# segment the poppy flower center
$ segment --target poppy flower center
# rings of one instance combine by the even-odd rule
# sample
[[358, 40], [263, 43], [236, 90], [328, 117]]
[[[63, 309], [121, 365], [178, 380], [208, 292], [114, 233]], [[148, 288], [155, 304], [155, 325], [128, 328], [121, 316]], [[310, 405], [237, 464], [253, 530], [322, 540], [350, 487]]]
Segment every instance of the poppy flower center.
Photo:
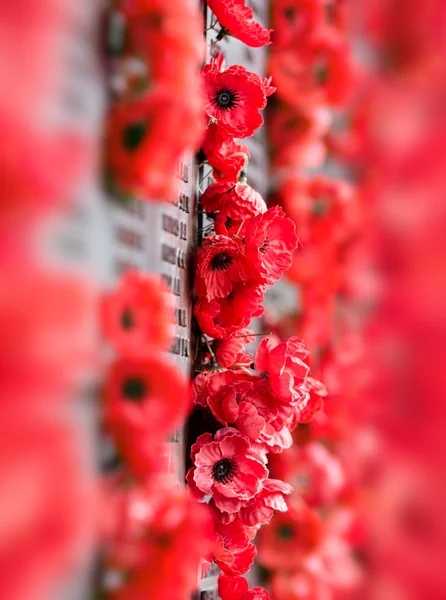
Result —
[[121, 325], [125, 330], [129, 330], [133, 328], [135, 324], [134, 321], [131, 311], [129, 309], [125, 309], [127, 310], [124, 310], [121, 316]]
[[235, 461], [229, 458], [223, 458], [213, 465], [212, 471], [212, 475], [215, 481], [219, 483], [226, 484], [231, 481], [236, 473], [237, 469]]
[[217, 92], [214, 102], [220, 109], [225, 111], [230, 110], [236, 107], [239, 101], [239, 95], [237, 92], [226, 87], [225, 87]]
[[123, 142], [126, 149], [130, 151], [136, 150], [143, 140], [147, 130], [147, 124], [144, 122], [137, 122], [129, 125], [124, 129], [123, 134]]
[[315, 80], [318, 85], [324, 85], [327, 81], [329, 73], [328, 66], [324, 59], [318, 59], [313, 67], [313, 75]]
[[146, 395], [147, 391], [147, 387], [145, 382], [142, 378], [138, 377], [129, 377], [124, 380], [122, 384], [122, 393], [125, 398], [132, 401], [141, 401]]
[[266, 238], [263, 244], [259, 249], [259, 253], [260, 252], [264, 254], [265, 254], [269, 246], [269, 240], [267, 239]]
[[328, 203], [325, 199], [321, 198], [320, 199], [316, 199], [313, 205], [313, 213], [317, 216], [319, 217], [324, 215], [328, 210]]
[[220, 253], [213, 257], [211, 264], [212, 270], [223, 271], [227, 270], [233, 263], [233, 257], [225, 253]]
[[285, 540], [289, 540], [293, 538], [295, 533], [293, 527], [289, 525], [281, 525], [278, 529], [278, 537]]

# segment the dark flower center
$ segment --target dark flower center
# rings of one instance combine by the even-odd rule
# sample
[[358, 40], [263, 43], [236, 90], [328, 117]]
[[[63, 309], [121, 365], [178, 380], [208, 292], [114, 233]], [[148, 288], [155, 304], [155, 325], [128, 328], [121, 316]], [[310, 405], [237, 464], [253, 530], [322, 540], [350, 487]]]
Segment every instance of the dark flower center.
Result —
[[327, 82], [329, 73], [328, 66], [324, 60], [318, 60], [313, 67], [313, 75], [315, 80], [318, 85], [323, 85]]
[[290, 525], [281, 525], [278, 529], [277, 531], [278, 537], [285, 540], [289, 540], [293, 538], [295, 533], [294, 528]]
[[285, 18], [291, 22], [294, 20], [296, 11], [295, 10], [293, 7], [289, 7], [285, 9], [284, 14]]
[[131, 312], [129, 309], [125, 309], [122, 314], [121, 317], [121, 325], [123, 329], [128, 330], [132, 329], [135, 325], [135, 323]]
[[130, 151], [136, 150], [143, 140], [147, 130], [147, 126], [146, 122], [142, 121], [128, 125], [123, 132], [123, 142], [126, 149]]
[[225, 253], [221, 253], [214, 256], [211, 262], [211, 266], [212, 270], [223, 271], [227, 270], [233, 263], [233, 257]]
[[122, 394], [126, 399], [137, 402], [142, 400], [146, 396], [147, 392], [147, 386], [145, 381], [140, 377], [129, 377], [124, 380], [122, 384]]
[[325, 199], [321, 198], [317, 199], [316, 199], [313, 205], [313, 211], [314, 215], [320, 217], [326, 214], [328, 210], [328, 203]]
[[225, 87], [217, 92], [214, 102], [220, 109], [226, 111], [230, 110], [234, 108], [238, 105], [239, 101], [239, 93], [226, 87]]
[[219, 483], [226, 484], [231, 481], [232, 481], [237, 471], [236, 463], [233, 459], [227, 458], [223, 458], [213, 465], [212, 471], [212, 475], [215, 481]]
[[264, 253], [262, 254], [266, 253], [267, 250], [270, 244], [268, 238], [266, 238], [263, 244], [259, 249], [259, 252]]

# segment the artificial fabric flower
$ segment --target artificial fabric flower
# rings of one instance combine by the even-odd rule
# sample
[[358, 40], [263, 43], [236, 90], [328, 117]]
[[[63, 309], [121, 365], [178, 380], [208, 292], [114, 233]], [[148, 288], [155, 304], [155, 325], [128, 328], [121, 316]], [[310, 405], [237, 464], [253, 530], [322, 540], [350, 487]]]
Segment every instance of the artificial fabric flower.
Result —
[[297, 337], [292, 337], [282, 342], [272, 338], [264, 338], [259, 345], [255, 359], [255, 368], [258, 373], [268, 375], [269, 380], [272, 389], [278, 398], [293, 405], [298, 405], [305, 397], [306, 391], [304, 386], [306, 378], [309, 372], [309, 368], [305, 361], [308, 357], [308, 353], [305, 349], [303, 341]]
[[204, 154], [209, 164], [214, 168], [213, 175], [214, 179], [218, 182], [232, 181], [234, 183], [237, 181], [240, 171], [243, 170], [245, 164], [250, 155], [249, 150], [245, 145], [238, 144], [231, 135], [216, 122], [209, 124], [201, 147]]
[[238, 576], [247, 572], [252, 564], [256, 553], [255, 546], [251, 543], [245, 527], [237, 518], [230, 523], [226, 524], [219, 522], [214, 523], [215, 532], [211, 544], [211, 553], [214, 561], [218, 565], [222, 572], [232, 576]]
[[167, 349], [170, 339], [170, 328], [173, 318], [173, 312], [169, 304], [168, 290], [158, 277], [150, 274], [143, 274], [136, 271], [127, 271], [122, 277], [116, 289], [105, 296], [102, 303], [101, 319], [105, 335], [118, 351], [124, 354], [146, 351], [149, 346]]
[[131, 598], [148, 598], [158, 600], [168, 597], [173, 600], [181, 600], [190, 596], [196, 587], [198, 570], [202, 557], [205, 553], [212, 530], [212, 523], [206, 507], [195, 502], [184, 489], [155, 481], [149, 485], [134, 487], [127, 485], [117, 489], [114, 493], [108, 495], [108, 503], [113, 504], [105, 547], [105, 565], [113, 571], [123, 575], [107, 593], [113, 600], [127, 600]]
[[300, 449], [295, 467], [295, 472], [296, 490], [309, 505], [313, 507], [321, 507], [326, 508], [333, 505], [339, 498], [342, 491], [346, 483], [344, 471], [338, 458], [323, 445], [321, 443], [313, 442]]
[[214, 342], [213, 349], [218, 365], [225, 368], [231, 368], [235, 364], [239, 365], [242, 364], [249, 367], [252, 362], [252, 354], [245, 355], [244, 349], [247, 345], [255, 341], [255, 336], [254, 331], [247, 329], [241, 329], [226, 337], [225, 339]]
[[233, 285], [232, 290], [226, 298], [215, 298], [212, 300], [206, 300], [206, 298], [199, 298], [195, 304], [194, 309], [194, 314], [202, 332], [213, 338], [221, 339], [226, 337], [249, 325], [252, 318], [262, 316], [264, 309], [262, 303], [264, 296], [264, 289], [258, 285], [252, 284], [237, 283]]
[[231, 577], [222, 573], [218, 580], [218, 592], [221, 600], [271, 600], [271, 598], [266, 590], [259, 587], [255, 587], [250, 590], [247, 580], [242, 577]]
[[205, 379], [205, 386], [201, 385], [195, 396], [195, 402], [204, 406], [208, 406], [216, 420], [226, 426], [231, 425], [247, 437], [255, 449], [264, 452], [279, 452], [291, 446], [292, 439], [287, 427], [288, 421], [293, 417], [293, 411], [289, 404], [282, 404], [272, 391], [268, 382], [256, 375], [235, 371], [227, 370], [220, 373], [212, 373]]
[[157, 443], [161, 441], [183, 421], [190, 407], [189, 388], [187, 381], [174, 365], [162, 357], [158, 351], [134, 356], [130, 355], [118, 359], [111, 365], [104, 391], [105, 401], [105, 419], [109, 430], [116, 441], [119, 451], [137, 474], [151, 470], [156, 459]]
[[273, 53], [270, 58], [269, 67], [282, 99], [292, 105], [310, 104], [315, 105], [327, 104], [336, 106], [345, 101], [352, 84], [353, 74], [349, 47], [344, 38], [333, 31], [324, 28], [310, 38], [309, 42], [302, 48], [294, 49], [280, 49]]
[[268, 479], [264, 481], [261, 492], [250, 501], [244, 503], [238, 514], [240, 520], [246, 527], [251, 527], [268, 524], [273, 516], [275, 511], [286, 512], [288, 508], [283, 496], [291, 494], [293, 490], [292, 486], [278, 479]]
[[216, 505], [221, 511], [232, 513], [236, 512], [240, 509], [242, 500], [251, 499], [261, 491], [263, 481], [268, 477], [268, 471], [265, 466], [266, 460], [264, 455], [253, 450], [247, 438], [231, 427], [218, 430], [214, 437], [214, 441], [202, 445], [195, 457], [195, 465], [193, 469], [193, 478], [198, 489], [204, 494], [211, 494]]
[[222, 54], [218, 54], [211, 62], [203, 67], [202, 72], [206, 98], [205, 111], [209, 119], [213, 119], [230, 134], [240, 138], [251, 136], [263, 123], [263, 118], [259, 111], [266, 107], [267, 97], [275, 89], [270, 86], [269, 80], [263, 79], [239, 65], [233, 65], [224, 71], [224, 58]]
[[243, 245], [239, 240], [220, 235], [208, 236], [196, 252], [196, 264], [195, 289], [198, 296], [210, 300], [227, 297], [231, 292], [235, 283], [244, 282], [248, 280], [250, 272]]
[[141, 98], [129, 101], [121, 100], [109, 110], [106, 149], [106, 164], [111, 182], [119, 189], [126, 193], [134, 195], [144, 200], [170, 200], [178, 190], [179, 182], [175, 175], [175, 165], [187, 148], [196, 147], [200, 140], [202, 133], [200, 118], [200, 100], [192, 98], [186, 102], [179, 102], [176, 96], [167, 90], [160, 88]]
[[313, 572], [309, 569], [302, 568], [291, 572], [280, 570], [274, 573], [271, 579], [271, 590], [274, 600], [331, 600], [333, 596], [331, 586], [321, 577], [319, 572]]
[[247, 259], [259, 268], [258, 275], [260, 282], [271, 284], [281, 278], [283, 274], [292, 265], [292, 254], [297, 248], [298, 240], [294, 223], [284, 213], [280, 207], [276, 206], [250, 220], [247, 226], [245, 234], [246, 253]]
[[209, 186], [201, 196], [200, 201], [204, 211], [208, 213], [222, 212], [225, 217], [239, 222], [265, 212], [267, 208], [266, 204], [261, 195], [248, 185], [245, 178], [241, 178], [236, 182], [230, 182], [216, 183]]
[[303, 559], [315, 553], [321, 545], [323, 538], [322, 520], [317, 511], [308, 507], [304, 503], [297, 505], [289, 505], [287, 512], [275, 514], [271, 520], [270, 524], [263, 527], [259, 530], [258, 545], [258, 559], [261, 564], [272, 570], [292, 570], [298, 568], [301, 564]]
[[251, 47], [260, 47], [271, 43], [270, 38], [271, 30], [265, 29], [257, 22], [253, 20], [254, 13], [252, 9], [246, 5], [246, 0], [209, 0], [208, 6], [215, 15], [222, 28], [219, 38], [223, 37], [223, 34], [228, 34], [238, 39], [245, 44]]

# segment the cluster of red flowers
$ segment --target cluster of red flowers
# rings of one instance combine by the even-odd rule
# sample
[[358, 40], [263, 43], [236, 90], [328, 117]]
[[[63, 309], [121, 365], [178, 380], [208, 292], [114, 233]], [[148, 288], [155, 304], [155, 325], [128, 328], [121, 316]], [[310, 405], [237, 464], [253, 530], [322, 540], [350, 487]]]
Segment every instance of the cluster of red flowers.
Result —
[[[294, 336], [282, 342], [273, 336], [263, 339], [254, 358], [244, 350], [255, 338], [254, 332], [247, 328], [252, 318], [262, 316], [265, 291], [290, 269], [298, 243], [295, 224], [278, 205], [268, 209], [264, 199], [247, 183], [248, 150], [235, 139], [250, 137], [263, 122], [261, 112], [274, 90], [270, 78], [261, 78], [238, 64], [225, 69], [224, 57], [218, 53], [202, 70], [206, 98], [205, 111], [209, 121], [201, 151], [213, 170], [216, 182], [208, 187], [200, 197], [201, 208], [212, 224], [214, 232], [203, 239], [195, 258], [195, 316], [202, 333], [203, 347], [198, 375], [194, 381], [193, 400], [207, 430], [200, 435], [191, 449], [192, 466], [186, 475], [190, 490], [199, 501], [207, 500], [213, 511], [214, 533], [208, 558], [220, 567], [219, 593], [223, 600], [268, 600], [268, 592], [261, 588], [248, 589], [248, 582], [242, 577], [253, 563], [257, 551], [252, 541], [260, 527], [269, 523], [276, 511], [287, 512], [285, 497], [292, 493], [291, 485], [269, 477], [268, 454], [279, 454], [293, 443], [291, 433], [300, 422], [308, 422], [322, 406], [325, 386], [309, 377], [308, 354], [301, 339]], [[262, 45], [259, 38], [253, 43], [252, 11], [238, 12], [242, 2], [212, 2], [211, 6], [222, 27], [218, 39], [229, 33], [254, 46]], [[243, 30], [236, 26], [241, 14], [244, 14]]]
[[193, 3], [176, 0], [119, 0], [112, 16], [112, 52], [116, 57], [112, 68], [116, 76], [112, 79], [114, 96], [109, 114], [106, 141], [106, 175], [115, 192], [144, 199], [170, 201], [176, 192], [178, 183], [175, 177], [175, 165], [186, 151], [197, 147], [201, 139], [203, 130], [201, 116], [203, 101], [198, 73], [203, 51], [203, 29], [201, 15]]
[[76, 391], [80, 372], [93, 360], [89, 320], [94, 308], [93, 294], [87, 283], [48, 264], [51, 257], [42, 258], [42, 252], [36, 243], [50, 218], [60, 218], [63, 209], [78, 192], [78, 184], [85, 181], [96, 132], [81, 132], [51, 117], [60, 110], [60, 98], [63, 85], [59, 75], [64, 65], [66, 42], [75, 23], [75, 16], [66, 4], [53, 0], [20, 0], [15, 3], [3, 3], [0, 9], [1, 49], [0, 106], [0, 128], [5, 139], [0, 152], [0, 353], [1, 373], [0, 438], [0, 507], [2, 523], [0, 538], [0, 598], [24, 600], [53, 596], [66, 576], [68, 569], [78, 565], [78, 553], [89, 547], [91, 520], [94, 504], [93, 483], [85, 472], [81, 450], [83, 437], [73, 418], [76, 408], [70, 400]]
[[[109, 367], [103, 392], [105, 426], [115, 445], [119, 467], [109, 485], [107, 503], [108, 507], [106, 569], [120, 575], [110, 583], [105, 576], [103, 583], [111, 598], [121, 599], [145, 596], [155, 599], [165, 598], [169, 589], [169, 598], [181, 600], [195, 589], [198, 567], [210, 534], [209, 518], [204, 508], [196, 505], [184, 490], [174, 488], [167, 474], [169, 470], [166, 440], [184, 421], [190, 408], [190, 388], [187, 380], [172, 363], [161, 355], [169, 346], [171, 325], [173, 320], [169, 295], [158, 277], [127, 271], [116, 289], [103, 298], [101, 317], [104, 333], [117, 355]], [[184, 545], [188, 542], [190, 527], [194, 530], [193, 544], [188, 543], [188, 554], [184, 557]]]

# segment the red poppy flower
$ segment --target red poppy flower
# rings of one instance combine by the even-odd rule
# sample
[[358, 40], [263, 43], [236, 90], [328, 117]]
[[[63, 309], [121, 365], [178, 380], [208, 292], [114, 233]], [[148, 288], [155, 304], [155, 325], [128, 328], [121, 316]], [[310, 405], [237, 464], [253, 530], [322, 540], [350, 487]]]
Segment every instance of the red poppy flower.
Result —
[[260, 587], [256, 587], [249, 591], [249, 585], [246, 579], [242, 577], [231, 577], [221, 573], [218, 580], [218, 593], [221, 599], [222, 600], [271, 600], [271, 598], [266, 590]]
[[333, 596], [333, 592], [331, 587], [327, 582], [323, 580], [319, 572], [314, 572], [307, 570], [300, 570], [293, 572], [278, 571], [272, 576], [271, 583], [271, 591], [275, 600], [332, 600]]
[[140, 197], [144, 200], [170, 200], [178, 189], [179, 181], [175, 174], [175, 165], [186, 149], [197, 146], [201, 137], [202, 127], [200, 120], [200, 100], [181, 102], [169, 91], [162, 89], [157, 90], [138, 100], [122, 101], [113, 106], [108, 117], [108, 128], [106, 148], [107, 155], [106, 161], [112, 183], [125, 192]]
[[227, 216], [226, 212], [216, 212], [214, 220], [214, 229], [216, 234], [230, 236], [228, 237], [236, 236], [241, 239], [243, 239], [246, 228], [249, 221], [249, 218], [242, 221], [238, 221], [234, 220]]
[[233, 285], [231, 293], [225, 298], [214, 299], [209, 301], [204, 298], [199, 298], [194, 307], [194, 314], [198, 322], [201, 331], [213, 338], [222, 339], [248, 325], [252, 318], [262, 316], [264, 309], [262, 303], [264, 295], [263, 289], [257, 285], [238, 283]]
[[223, 573], [233, 576], [238, 576], [247, 572], [252, 564], [256, 553], [255, 546], [250, 541], [245, 528], [239, 520], [237, 519], [225, 525], [220, 522], [215, 522], [215, 532], [211, 546], [211, 552], [214, 560]]
[[163, 85], [181, 92], [190, 87], [199, 66], [204, 49], [203, 30], [203, 19], [201, 13], [196, 5], [178, 0], [172, 0], [168, 2], [161, 0], [131, 0], [121, 4], [127, 24], [126, 38], [127, 44], [126, 51], [137, 57], [143, 57], [149, 66], [150, 78], [156, 85]]
[[239, 365], [242, 364], [249, 367], [252, 362], [252, 354], [245, 355], [244, 349], [247, 345], [255, 341], [254, 331], [247, 329], [241, 329], [220, 341], [214, 342], [213, 348], [218, 365], [225, 368], [231, 368], [235, 363]]
[[151, 469], [156, 458], [157, 445], [180, 424], [190, 408], [189, 389], [187, 382], [175, 366], [162, 357], [157, 352], [117, 359], [111, 366], [105, 389], [105, 400], [106, 422], [110, 431], [115, 439], [119, 450], [135, 473], [144, 474]]
[[252, 527], [269, 523], [275, 511], [286, 512], [288, 508], [283, 495], [289, 495], [293, 490], [292, 486], [277, 479], [268, 479], [264, 481], [261, 492], [250, 501], [244, 502], [242, 507], [238, 515], [240, 520], [245, 526]]
[[197, 295], [211, 300], [215, 298], [225, 298], [231, 293], [234, 283], [247, 281], [249, 274], [249, 270], [242, 243], [238, 240], [220, 235], [206, 237], [201, 247], [197, 251], [196, 257], [197, 263], [195, 282], [195, 288]]
[[272, 30], [265, 29], [257, 22], [253, 20], [254, 13], [252, 9], [245, 5], [245, 0], [209, 0], [208, 5], [217, 18], [222, 28], [222, 33], [218, 36], [223, 38], [223, 33], [231, 35], [250, 47], [260, 47], [270, 44], [270, 34]]
[[260, 344], [255, 359], [255, 368], [258, 373], [266, 373], [269, 378], [271, 386], [278, 398], [293, 405], [298, 404], [306, 396], [306, 391], [303, 385], [305, 382], [309, 369], [308, 365], [304, 362], [309, 353], [305, 350], [303, 341], [297, 337], [292, 337], [283, 342], [279, 342], [271, 338], [264, 338]]
[[310, 506], [319, 507], [327, 507], [334, 504], [337, 500], [345, 485], [345, 475], [341, 464], [338, 458], [329, 451], [326, 447], [319, 443], [314, 442], [304, 446], [300, 451], [295, 466], [296, 490]]
[[270, 524], [260, 528], [258, 539], [258, 559], [261, 564], [272, 570], [292, 570], [299, 567], [303, 559], [316, 552], [321, 545], [323, 534], [321, 518], [317, 512], [303, 504], [296, 506], [289, 506], [288, 512], [275, 514], [271, 520]]
[[164, 349], [168, 347], [170, 339], [170, 333], [169, 329], [173, 316], [169, 303], [168, 291], [159, 278], [149, 274], [144, 274], [134, 271], [128, 271], [122, 277], [116, 290], [106, 295], [103, 300], [101, 316], [104, 331], [106, 336], [121, 353], [144, 351], [151, 345]]
[[234, 65], [224, 71], [224, 60], [223, 55], [219, 54], [203, 67], [202, 72], [206, 95], [205, 110], [208, 117], [217, 121], [228, 133], [240, 138], [251, 136], [263, 123], [263, 118], [259, 111], [266, 107], [267, 97], [272, 89], [267, 82], [239, 65]]
[[298, 423], [308, 423], [313, 419], [314, 415], [322, 409], [324, 405], [324, 399], [327, 397], [328, 393], [326, 386], [321, 382], [310, 377], [306, 377], [305, 386], [307, 389], [307, 396], [305, 402], [301, 408], [300, 406], [297, 416]]
[[319, 244], [340, 244], [353, 235], [359, 219], [353, 198], [353, 190], [347, 182], [340, 180], [332, 180], [325, 178], [317, 178], [310, 180], [294, 178], [287, 181], [279, 193], [286, 212], [296, 224], [301, 239], [304, 245], [310, 241]]
[[201, 196], [200, 201], [204, 211], [208, 213], [222, 212], [227, 217], [235, 221], [241, 221], [265, 212], [267, 208], [266, 204], [261, 195], [242, 180], [236, 183], [231, 182], [217, 183], [210, 185]]
[[312, 37], [310, 42], [300, 49], [280, 49], [273, 53], [270, 58], [269, 68], [282, 98], [292, 105], [304, 103], [315, 105], [325, 104], [338, 105], [345, 101], [352, 85], [353, 74], [349, 47], [343, 37], [328, 29], [323, 29]]
[[236, 143], [232, 135], [216, 123], [210, 123], [206, 132], [202, 145], [202, 150], [205, 155], [208, 162], [214, 169], [213, 174], [214, 179], [218, 182], [222, 182], [229, 181], [236, 182], [240, 172], [243, 169], [250, 154], [247, 146]]
[[195, 457], [195, 468], [193, 477], [198, 488], [206, 494], [211, 494], [218, 508], [224, 512], [234, 513], [240, 509], [242, 500], [246, 500], [255, 496], [261, 490], [263, 481], [267, 478], [268, 472], [265, 466], [266, 459], [263, 455], [253, 451], [247, 438], [234, 429], [225, 428], [218, 431], [214, 437], [214, 441], [203, 445]]
[[274, 27], [273, 38], [274, 48], [294, 47], [307, 43], [308, 36], [314, 33], [317, 28], [322, 24], [324, 16], [323, 3], [319, 0], [275, 0], [271, 8], [272, 9], [271, 20]]
[[249, 221], [245, 234], [246, 256], [249, 261], [259, 267], [259, 278], [262, 283], [272, 283], [281, 278], [283, 274], [292, 265], [292, 254], [297, 248], [298, 240], [294, 223], [285, 215], [280, 207], [275, 206], [262, 215], [257, 216]]
[[111, 498], [113, 505], [110, 532], [107, 541], [105, 561], [110, 570], [122, 573], [123, 577], [106, 593], [114, 600], [127, 600], [131, 598], [148, 598], [158, 600], [168, 597], [174, 600], [180, 600], [191, 595], [197, 585], [197, 574], [202, 557], [206, 551], [212, 531], [212, 524], [207, 508], [195, 502], [181, 487], [164, 486], [158, 480], [150, 487], [126, 487], [116, 492]]

